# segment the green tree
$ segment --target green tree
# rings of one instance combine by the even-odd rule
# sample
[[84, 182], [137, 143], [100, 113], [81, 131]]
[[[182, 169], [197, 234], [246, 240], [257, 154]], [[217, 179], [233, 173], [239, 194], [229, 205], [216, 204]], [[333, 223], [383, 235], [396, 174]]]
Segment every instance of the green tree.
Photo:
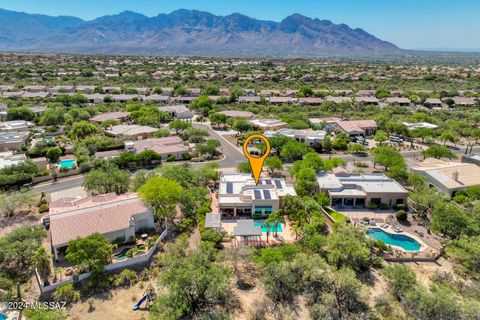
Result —
[[194, 182], [194, 174], [191, 168], [186, 164], [180, 165], [171, 165], [163, 166], [161, 170], [162, 174], [162, 177], [178, 182], [183, 188], [187, 189], [193, 186]]
[[176, 119], [178, 120], [174, 120], [168, 124], [170, 129], [174, 129], [177, 135], [180, 132], [185, 130], [186, 129], [191, 127], [191, 124], [185, 121], [179, 120], [181, 119]]
[[326, 249], [328, 262], [337, 267], [337, 268], [348, 267], [358, 272], [367, 270], [373, 263], [371, 256], [370, 250], [367, 245], [365, 234], [356, 232], [354, 228], [350, 227], [340, 227], [328, 237], [327, 247]]
[[377, 130], [373, 138], [376, 142], [378, 142], [380, 146], [382, 146], [384, 142], [388, 140], [388, 135], [385, 131], [381, 130]]
[[0, 193], [0, 212], [4, 217], [9, 218], [13, 217], [17, 210], [24, 208], [34, 203], [34, 193], [31, 191], [25, 191], [23, 190], [19, 192], [5, 193]]
[[240, 132], [244, 132], [249, 131], [252, 127], [250, 123], [244, 119], [236, 119], [233, 125], [233, 129]]
[[422, 151], [422, 155], [426, 158], [433, 158], [440, 159], [444, 158], [449, 159], [455, 159], [457, 158], [455, 154], [448, 148], [444, 146], [431, 146], [426, 150]]
[[214, 85], [207, 85], [203, 90], [203, 94], [207, 96], [216, 96], [220, 95], [220, 90], [218, 86]]
[[47, 280], [51, 273], [51, 264], [52, 256], [43, 246], [39, 246], [32, 257], [32, 261], [33, 265], [38, 271], [43, 280]]
[[322, 147], [324, 151], [329, 152], [333, 150], [333, 147], [331, 139], [327, 134], [324, 139], [322, 143]]
[[141, 187], [138, 191], [143, 201], [154, 209], [155, 217], [164, 221], [167, 226], [171, 223], [176, 214], [176, 206], [180, 199], [183, 189], [181, 185], [176, 181], [162, 177], [153, 177], [147, 181], [145, 185]]
[[316, 173], [314, 169], [308, 167], [304, 167], [298, 171], [295, 177], [296, 179], [296, 190], [298, 195], [309, 195], [314, 193], [318, 186], [317, 182]]
[[274, 176], [276, 171], [281, 171], [283, 168], [283, 164], [281, 160], [277, 157], [275, 156], [273, 156], [266, 159], [265, 160], [264, 165], [271, 176]]
[[404, 157], [398, 151], [393, 148], [389, 146], [380, 146], [382, 147], [377, 147], [372, 150], [374, 166], [378, 163], [382, 164], [385, 168], [387, 172], [389, 167], [406, 168]]
[[72, 127], [72, 133], [78, 138], [84, 138], [88, 136], [98, 132], [98, 128], [96, 125], [86, 121], [81, 121], [79, 122], [75, 122]]
[[383, 276], [387, 279], [389, 286], [390, 292], [398, 298], [401, 298], [404, 293], [410, 291], [416, 286], [417, 282], [415, 273], [407, 265], [399, 264], [393, 264], [386, 267], [382, 272]]
[[444, 131], [439, 137], [440, 140], [444, 142], [444, 146], [445, 146], [447, 141], [451, 142], [452, 143], [456, 143], [459, 139], [459, 137], [451, 131]]
[[239, 172], [246, 173], [251, 173], [251, 167], [249, 162], [242, 162], [237, 165], [237, 169]]
[[36, 114], [29, 109], [24, 107], [19, 107], [17, 108], [8, 108], [7, 111], [7, 119], [8, 121], [15, 120], [21, 120], [30, 121], [34, 120]]
[[348, 152], [351, 153], [363, 153], [367, 152], [367, 150], [365, 146], [361, 144], [355, 143], [354, 144], [350, 144], [350, 146], [348, 148]]
[[210, 122], [211, 120], [212, 125], [220, 126], [224, 126], [227, 122], [227, 117], [225, 114], [219, 113], [214, 113], [209, 116]]
[[95, 233], [83, 238], [79, 238], [69, 241], [65, 257], [72, 265], [81, 267], [82, 266], [87, 266], [91, 272], [96, 272], [103, 271], [104, 267], [109, 264], [111, 260], [112, 246], [109, 241], [105, 236], [98, 233]]
[[292, 162], [296, 160], [300, 160], [304, 154], [305, 155], [308, 152], [309, 148], [305, 144], [298, 142], [294, 140], [290, 140], [281, 148], [280, 155], [281, 158], [288, 162]]
[[213, 262], [209, 259], [208, 255], [203, 252], [195, 252], [190, 255], [185, 257], [170, 256], [167, 263], [167, 267], [160, 277], [160, 285], [168, 289], [165, 294], [160, 294], [151, 309], [152, 315], [158, 319], [226, 319], [228, 314], [233, 307], [234, 295], [230, 288], [230, 272], [225, 268]]
[[129, 172], [121, 170], [113, 164], [104, 166], [102, 168], [96, 169], [90, 171], [85, 175], [83, 183], [83, 187], [89, 192], [95, 194], [102, 194], [114, 192], [120, 194], [127, 192], [129, 188]]
[[205, 96], [201, 96], [191, 102], [191, 108], [194, 109], [199, 110], [205, 118], [209, 115], [210, 110], [212, 110], [213, 106], [213, 102], [209, 97]]
[[415, 191], [419, 191], [426, 188], [427, 187], [426, 178], [423, 176], [419, 174], [415, 173], [410, 173], [408, 176], [408, 185], [413, 186]]
[[451, 203], [440, 203], [435, 206], [431, 223], [431, 227], [434, 232], [438, 232], [451, 239], [458, 239], [462, 235], [473, 235], [478, 233], [478, 226], [476, 226], [471, 216], [466, 211]]
[[268, 217], [265, 222], [265, 225], [269, 228], [273, 227], [275, 231], [275, 236], [278, 236], [278, 226], [283, 223], [285, 223], [285, 219], [283, 215], [279, 212], [272, 212]]
[[48, 148], [45, 156], [50, 162], [51, 163], [55, 163], [59, 160], [61, 155], [62, 155], [62, 150], [58, 147], [51, 147], [49, 148]]
[[339, 133], [341, 134], [337, 134], [332, 144], [333, 149], [339, 150], [343, 150], [347, 149], [348, 145], [350, 142], [350, 140], [348, 136], [344, 133]]
[[449, 257], [459, 264], [457, 265], [462, 269], [461, 271], [474, 277], [474, 278], [478, 278], [480, 275], [480, 236], [470, 237], [464, 236], [460, 238], [449, 243], [446, 251]]
[[53, 126], [63, 124], [64, 120], [63, 114], [65, 113], [60, 110], [62, 109], [52, 108], [48, 108], [48, 109], [44, 111], [41, 115], [39, 119], [39, 124], [43, 126]]
[[207, 155], [207, 159], [209, 159], [219, 154], [218, 148], [222, 145], [221, 144], [218, 140], [212, 139], [208, 139], [205, 143], [199, 144], [197, 145], [197, 149], [201, 156], [202, 155]]
[[18, 279], [24, 281], [31, 277], [33, 264], [32, 257], [41, 245], [43, 240], [46, 235], [44, 228], [40, 226], [35, 227], [27, 226], [22, 226], [11, 231], [0, 237], [0, 279], [3, 274], [9, 275], [10, 279]]

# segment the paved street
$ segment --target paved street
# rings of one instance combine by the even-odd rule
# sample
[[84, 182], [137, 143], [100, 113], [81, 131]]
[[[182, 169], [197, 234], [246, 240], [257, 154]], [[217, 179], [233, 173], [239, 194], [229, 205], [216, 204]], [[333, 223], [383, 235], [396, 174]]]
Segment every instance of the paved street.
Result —
[[247, 161], [244, 155], [240, 150], [233, 146], [228, 142], [220, 135], [213, 130], [209, 125], [198, 123], [194, 123], [193, 126], [199, 128], [208, 132], [213, 139], [218, 140], [221, 144], [222, 151], [226, 158], [222, 161], [218, 162], [221, 168], [236, 168], [239, 163]]

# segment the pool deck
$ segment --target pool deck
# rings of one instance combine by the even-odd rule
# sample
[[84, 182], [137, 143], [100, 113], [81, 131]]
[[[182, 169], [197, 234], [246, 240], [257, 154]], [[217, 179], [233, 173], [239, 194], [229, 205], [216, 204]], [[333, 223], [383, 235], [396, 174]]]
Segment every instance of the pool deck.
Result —
[[405, 250], [404, 248], [397, 246], [389, 244], [387, 244], [393, 248], [401, 250], [407, 252], [423, 252], [430, 248], [429, 246], [418, 237], [407, 232], [403, 231], [398, 232], [394, 231], [392, 226], [388, 225], [387, 227], [377, 226], [368, 226], [367, 229], [378, 229], [382, 230], [386, 233], [393, 235], [403, 235], [411, 238], [418, 242], [420, 246], [419, 250], [415, 251], [409, 250]]
[[[286, 223], [282, 225], [282, 232], [278, 232], [277, 236], [275, 236], [275, 232], [270, 232], [267, 242], [267, 232], [262, 232], [262, 235], [259, 240], [258, 245], [262, 246], [275, 245], [287, 243], [291, 243], [295, 242], [295, 236], [291, 230], [288, 220]], [[230, 220], [223, 220], [221, 224], [222, 230], [229, 234], [227, 235], [233, 236], [234, 229], [237, 224], [237, 220], [234, 219]], [[235, 241], [231, 241], [229, 245], [233, 245]], [[240, 242], [236, 240], [237, 244]], [[225, 243], [226, 247], [228, 245]]]

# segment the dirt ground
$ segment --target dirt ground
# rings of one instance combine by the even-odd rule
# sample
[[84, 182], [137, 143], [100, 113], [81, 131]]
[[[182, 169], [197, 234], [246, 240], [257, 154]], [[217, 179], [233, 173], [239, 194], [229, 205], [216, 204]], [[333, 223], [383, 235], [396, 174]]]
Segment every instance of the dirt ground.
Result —
[[123, 320], [127, 319], [132, 320], [137, 320], [146, 319], [148, 315], [148, 310], [141, 310], [133, 311], [132, 308], [140, 299], [148, 284], [149, 283], [144, 283], [144, 288], [140, 288], [140, 283], [127, 289], [120, 289], [114, 290], [106, 294], [100, 294], [93, 297], [93, 310], [89, 310], [89, 306], [88, 299], [74, 304], [72, 308], [68, 310], [68, 319], [77, 320]]

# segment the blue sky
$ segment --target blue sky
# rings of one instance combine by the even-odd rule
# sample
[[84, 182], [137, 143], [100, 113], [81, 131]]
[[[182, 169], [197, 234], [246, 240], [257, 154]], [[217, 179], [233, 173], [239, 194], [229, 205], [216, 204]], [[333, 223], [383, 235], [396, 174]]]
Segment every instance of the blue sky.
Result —
[[278, 21], [293, 13], [299, 13], [310, 17], [330, 20], [336, 23], [344, 23], [352, 27], [360, 27], [380, 38], [391, 42], [404, 49], [474, 49], [480, 52], [480, 20], [478, 16], [480, 5], [480, 0], [435, 0], [0, 0], [0, 8], [11, 10], [52, 15], [70, 15], [89, 20], [104, 15], [118, 13], [125, 10], [132, 10], [152, 17], [160, 13], [167, 13], [180, 8], [201, 10], [222, 15], [238, 12], [255, 18]]

